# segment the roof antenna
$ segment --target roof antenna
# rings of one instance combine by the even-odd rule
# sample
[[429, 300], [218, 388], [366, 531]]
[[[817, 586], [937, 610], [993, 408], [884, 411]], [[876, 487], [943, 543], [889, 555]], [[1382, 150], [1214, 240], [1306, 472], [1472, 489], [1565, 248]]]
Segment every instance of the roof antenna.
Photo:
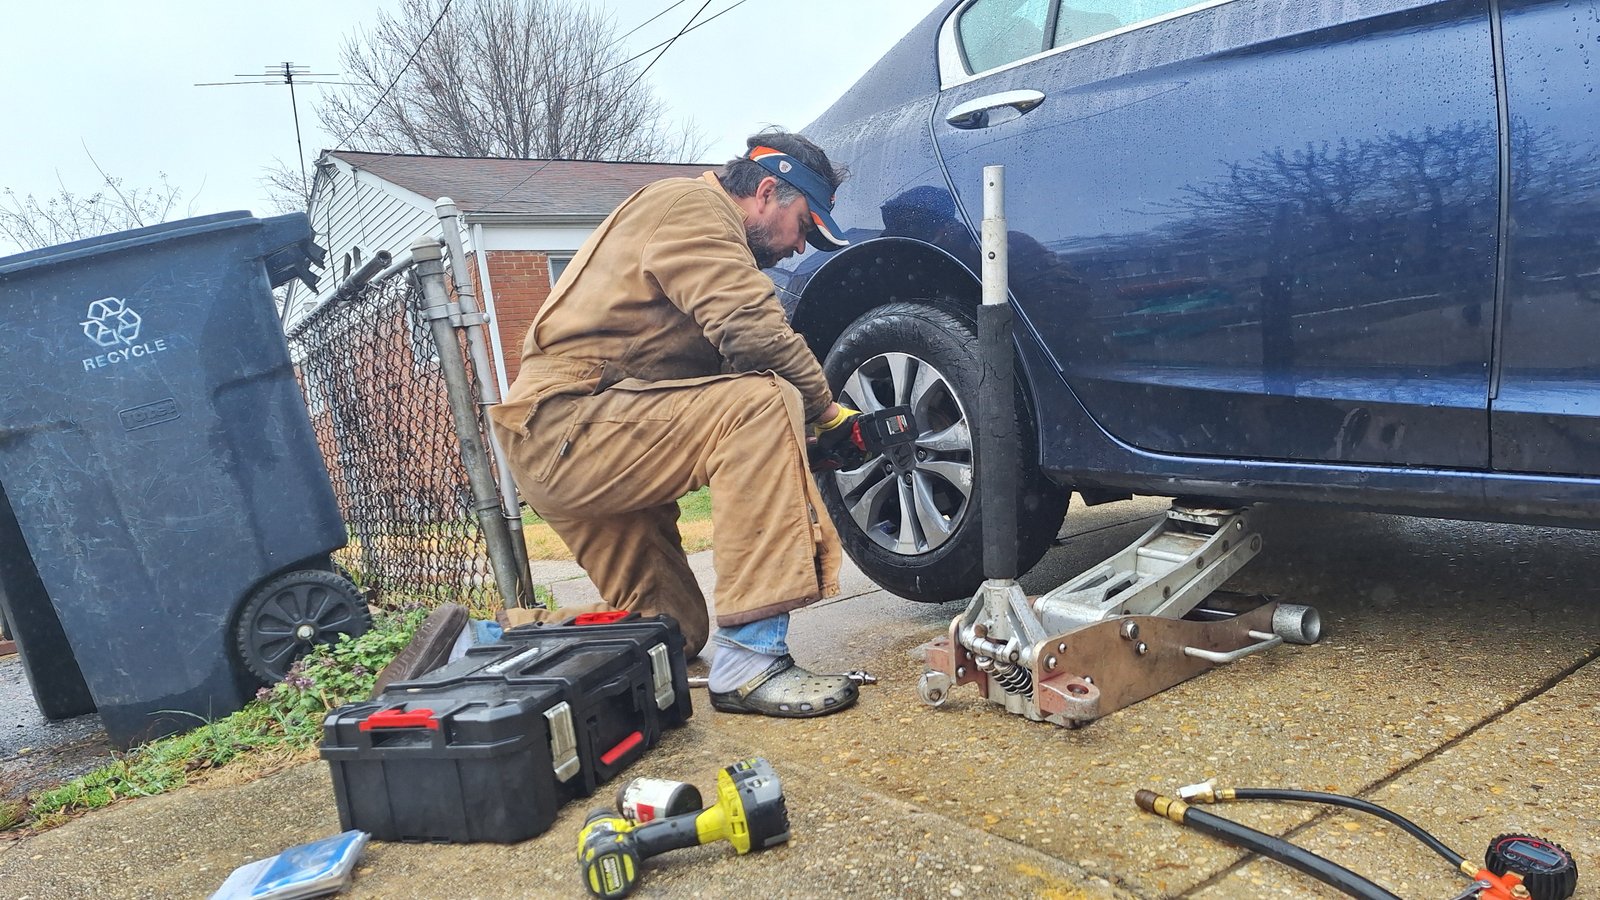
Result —
[[342, 85], [351, 83], [335, 81], [318, 81], [310, 79], [326, 77], [338, 77], [340, 73], [316, 73], [307, 71], [309, 67], [286, 61], [266, 66], [262, 74], [235, 74], [234, 78], [252, 80], [209, 83], [198, 83], [194, 86], [229, 86], [249, 84], [277, 85], [284, 84], [289, 86], [295, 131], [300, 176], [302, 187], [301, 195], [309, 200], [309, 188], [307, 182], [295, 84], [325, 84]]

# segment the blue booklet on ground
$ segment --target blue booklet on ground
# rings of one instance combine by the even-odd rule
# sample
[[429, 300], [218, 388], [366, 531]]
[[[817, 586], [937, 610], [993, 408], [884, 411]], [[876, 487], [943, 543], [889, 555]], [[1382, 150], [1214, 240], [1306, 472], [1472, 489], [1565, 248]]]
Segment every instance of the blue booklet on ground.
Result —
[[210, 900], [300, 900], [336, 892], [349, 886], [355, 864], [371, 835], [363, 831], [351, 830], [338, 835], [294, 847], [274, 856], [242, 865], [231, 874]]

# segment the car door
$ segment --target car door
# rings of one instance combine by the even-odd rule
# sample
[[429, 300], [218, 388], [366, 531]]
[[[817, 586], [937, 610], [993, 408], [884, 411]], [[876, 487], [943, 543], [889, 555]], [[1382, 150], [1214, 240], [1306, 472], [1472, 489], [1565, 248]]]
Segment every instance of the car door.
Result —
[[1496, 390], [1491, 417], [1494, 468], [1518, 472], [1600, 474], [1600, 102], [1594, 90], [1600, 85], [1600, 1], [1509, 0], [1500, 3], [1509, 113], [1510, 204], [1505, 293]]
[[1497, 108], [1487, 0], [1359, 0], [1338, 4], [1267, 0], [972, 0], [947, 18], [939, 47], [942, 91], [931, 126], [953, 191], [972, 225], [981, 218], [981, 169], [1005, 164], [1013, 291], [1026, 326], [1034, 330], [1077, 399], [1108, 433], [1136, 447], [1170, 454], [1483, 468], [1489, 464], [1487, 412], [1498, 217]]

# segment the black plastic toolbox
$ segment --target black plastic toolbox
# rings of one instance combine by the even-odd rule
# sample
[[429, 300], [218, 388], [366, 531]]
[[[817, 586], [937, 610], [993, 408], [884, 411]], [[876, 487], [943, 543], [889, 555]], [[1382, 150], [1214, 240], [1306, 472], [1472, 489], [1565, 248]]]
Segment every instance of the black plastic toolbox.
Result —
[[566, 706], [563, 686], [458, 681], [439, 690], [420, 690], [339, 708], [327, 716], [321, 756], [329, 761], [342, 830], [360, 829], [386, 841], [494, 842], [509, 843], [533, 837], [548, 829], [566, 795], [558, 787], [552, 744], [561, 753], [558, 720]]
[[575, 629], [581, 629], [585, 640], [628, 641], [636, 643], [650, 664], [656, 703], [664, 728], [684, 725], [693, 713], [687, 673], [684, 638], [676, 620], [669, 616], [641, 617], [635, 613], [620, 613], [584, 614], [562, 625], [529, 624], [508, 630], [501, 640], [514, 643], [534, 643], [563, 640]]
[[423, 676], [391, 684], [375, 700], [337, 709], [326, 718], [322, 757], [330, 762], [342, 826], [368, 831], [381, 840], [515, 842], [543, 832], [565, 800], [590, 795], [659, 742], [663, 726], [682, 725], [692, 713], [681, 632], [672, 618], [630, 618], [598, 624], [525, 627], [507, 631], [502, 642], [473, 646], [460, 659]]
[[[650, 658], [638, 641], [625, 638], [608, 639], [588, 629], [549, 628], [549, 636], [471, 647], [463, 658], [419, 678], [391, 684], [378, 699], [403, 698], [415, 693], [443, 694], [459, 683], [503, 684], [512, 689], [522, 686], [556, 686], [569, 706], [570, 733], [574, 736], [571, 756], [558, 751], [554, 760], [559, 782], [570, 796], [588, 796], [660, 741], [662, 723]], [[559, 744], [563, 735], [559, 730], [554, 738]]]

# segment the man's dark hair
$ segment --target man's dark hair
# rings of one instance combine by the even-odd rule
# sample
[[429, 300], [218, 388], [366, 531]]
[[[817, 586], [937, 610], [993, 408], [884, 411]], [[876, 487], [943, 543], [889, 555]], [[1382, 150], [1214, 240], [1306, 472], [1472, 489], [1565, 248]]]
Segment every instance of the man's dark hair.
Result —
[[[802, 135], [772, 128], [747, 138], [747, 148], [768, 147], [793, 157], [827, 180], [831, 187], [836, 190], [848, 174], [842, 166], [835, 166], [820, 147]], [[718, 179], [729, 194], [735, 197], [753, 196], [761, 180], [773, 173], [744, 156], [729, 161], [717, 173]], [[801, 194], [799, 190], [779, 178], [778, 183], [778, 200], [786, 205]]]

